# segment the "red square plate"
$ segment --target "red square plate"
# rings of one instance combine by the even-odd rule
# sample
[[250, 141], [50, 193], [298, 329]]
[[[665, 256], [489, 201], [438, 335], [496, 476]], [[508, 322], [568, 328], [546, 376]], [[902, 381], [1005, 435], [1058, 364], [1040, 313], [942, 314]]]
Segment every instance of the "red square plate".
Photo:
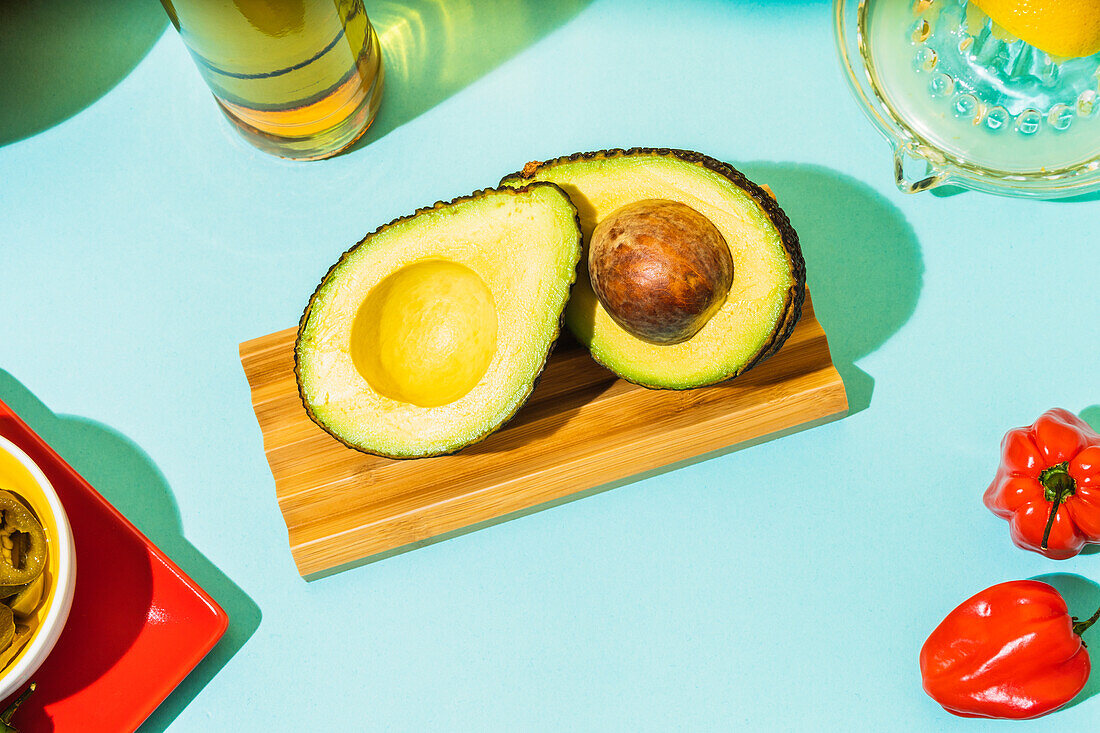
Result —
[[52, 653], [33, 678], [38, 690], [25, 702], [13, 720], [23, 733], [42, 731], [131, 731], [137, 728], [218, 642], [228, 626], [228, 617], [216, 603], [64, 461], [5, 404], [0, 401], [0, 434], [14, 442], [34, 460], [51, 482], [65, 508], [74, 535], [77, 564], [75, 594], [69, 619]]

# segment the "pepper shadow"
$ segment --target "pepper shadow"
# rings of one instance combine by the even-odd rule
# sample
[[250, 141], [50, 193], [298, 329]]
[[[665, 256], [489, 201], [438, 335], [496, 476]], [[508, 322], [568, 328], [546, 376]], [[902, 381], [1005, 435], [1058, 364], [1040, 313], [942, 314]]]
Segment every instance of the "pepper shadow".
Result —
[[32, 136], [65, 120], [92, 104], [116, 85], [144, 58], [167, 26], [167, 16], [160, 5], [152, 0], [112, 0], [108, 2], [88, 2], [84, 0], [0, 0], [0, 109], [0, 146]]
[[816, 314], [827, 335], [834, 363], [845, 383], [851, 414], [869, 406], [874, 384], [873, 378], [855, 365], [858, 360], [879, 348], [908, 321], [915, 309], [923, 283], [924, 268], [917, 237], [902, 213], [866, 184], [826, 167], [785, 163], [753, 162], [737, 166], [752, 180], [769, 185], [799, 235], [807, 270], [807, 281]]
[[1091, 426], [1095, 432], [1100, 433], [1100, 404], [1087, 407], [1079, 413], [1079, 417]]
[[[1100, 606], [1100, 585], [1079, 575], [1064, 573], [1052, 573], [1036, 576], [1032, 579], [1047, 583], [1054, 587], [1064, 598], [1071, 615], [1081, 620], [1089, 618]], [[1100, 674], [1093, 673], [1089, 678], [1083, 689], [1065, 707], [1071, 707], [1081, 703], [1100, 692]], [[1082, 635], [1082, 639], [1090, 649], [1100, 648], [1100, 624], [1095, 624]]]
[[215, 647], [150, 716], [139, 730], [163, 732], [185, 707], [252, 636], [261, 622], [261, 611], [248, 595], [212, 563], [184, 537], [178, 510], [167, 482], [150, 458], [128, 438], [106, 426], [84, 418], [54, 414], [8, 372], [0, 369], [0, 399], [9, 405], [33, 430], [187, 574], [212, 596], [228, 615], [229, 623], [226, 633]]
[[591, 0], [406, 0], [367, 3], [369, 18], [379, 37], [385, 70], [385, 89], [380, 109], [372, 127], [361, 140], [349, 149], [349, 153], [381, 138], [439, 104], [576, 16]]

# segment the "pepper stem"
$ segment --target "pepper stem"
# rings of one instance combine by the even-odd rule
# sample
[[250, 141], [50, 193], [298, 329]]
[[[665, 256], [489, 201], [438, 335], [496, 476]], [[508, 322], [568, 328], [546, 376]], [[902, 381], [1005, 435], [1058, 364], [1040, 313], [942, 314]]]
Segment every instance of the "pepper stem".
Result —
[[10, 730], [14, 730], [9, 727], [11, 719], [14, 714], [21, 704], [33, 693], [36, 688], [36, 683], [31, 683], [23, 693], [2, 712], [0, 712], [0, 724], [5, 725], [4, 729]]
[[1076, 488], [1075, 481], [1068, 471], [1068, 462], [1064, 462], [1041, 471], [1040, 481], [1044, 487], [1044, 493], [1046, 500], [1052, 502], [1041, 543], [1041, 549], [1048, 549], [1049, 536], [1060, 505], [1069, 497], [1075, 494]]
[[1083, 635], [1083, 633], [1100, 619], [1100, 608], [1090, 618], [1084, 621], [1079, 621], [1075, 616], [1073, 619], [1073, 632], [1079, 636]]

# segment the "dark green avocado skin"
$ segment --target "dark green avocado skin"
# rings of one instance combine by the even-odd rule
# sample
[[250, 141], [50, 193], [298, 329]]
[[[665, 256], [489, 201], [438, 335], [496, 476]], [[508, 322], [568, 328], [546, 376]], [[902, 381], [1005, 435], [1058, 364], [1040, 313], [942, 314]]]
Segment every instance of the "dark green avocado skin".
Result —
[[[553, 182], [532, 182], [518, 187], [512, 186], [481, 189], [448, 201], [439, 201], [432, 205], [418, 209], [411, 214], [399, 217], [377, 228], [343, 253], [337, 261], [328, 269], [311, 296], [299, 321], [294, 348], [294, 372], [300, 400], [310, 420], [339, 442], [349, 448], [365, 453], [395, 460], [410, 460], [454, 454], [482, 441], [508, 423], [523, 406], [540, 381], [547, 361], [557, 342], [564, 324], [565, 308], [559, 313], [556, 329], [552, 335], [547, 351], [537, 372], [533, 377], [530, 390], [525, 398], [519, 401], [515, 412], [506, 418], [495, 427], [473, 438], [467, 443], [454, 450], [418, 456], [394, 455], [367, 450], [362, 447], [349, 443], [333, 431], [314, 414], [305, 396], [299, 365], [299, 344], [315, 300], [323, 285], [344, 260], [360, 247], [369, 245], [372, 238], [388, 228], [427, 212], [497, 193], [521, 193], [538, 186], [550, 186], [559, 191], [568, 200], [567, 194]], [[570, 292], [576, 281], [576, 265], [579, 260], [579, 248], [573, 270], [574, 274], [569, 284]], [[579, 214], [573, 206], [573, 216], [576, 229], [580, 232]]]
[[[761, 207], [780, 233], [784, 249], [787, 255], [794, 281], [785, 298], [784, 317], [768, 342], [738, 371], [723, 378], [719, 382], [734, 378], [759, 364], [777, 352], [793, 332], [800, 318], [806, 293], [806, 268], [798, 236], [786, 214], [773, 197], [731, 165], [696, 151], [668, 148], [633, 147], [628, 149], [619, 148], [577, 153], [545, 161], [531, 161], [521, 170], [503, 177], [500, 185], [521, 185], [525, 181], [530, 181], [539, 171], [568, 163], [583, 161], [638, 156], [672, 157], [707, 169], [726, 178], [751, 196]], [[671, 389], [664, 386], [633, 382], [645, 387], [656, 389]]]

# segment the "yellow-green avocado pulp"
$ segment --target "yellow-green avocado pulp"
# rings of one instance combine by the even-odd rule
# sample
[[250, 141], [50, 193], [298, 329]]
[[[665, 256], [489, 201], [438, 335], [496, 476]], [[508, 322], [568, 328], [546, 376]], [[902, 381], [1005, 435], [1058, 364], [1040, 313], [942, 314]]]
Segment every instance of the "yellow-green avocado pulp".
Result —
[[345, 254], [321, 283], [303, 314], [295, 349], [296, 370], [301, 398], [312, 419], [341, 442], [364, 451], [398, 459], [451, 453], [488, 435], [513, 416], [526, 400], [556, 338], [581, 251], [576, 209], [561, 189], [552, 184], [538, 183], [520, 188], [489, 189], [423, 210], [378, 229]]
[[725, 303], [692, 338], [676, 344], [651, 343], [634, 336], [616, 323], [599, 302], [583, 265], [565, 316], [566, 327], [590, 350], [594, 358], [628, 381], [655, 388], [686, 389], [715, 383], [738, 375], [776, 352], [791, 333], [799, 318], [805, 294], [805, 267], [796, 232], [773, 198], [731, 166], [699, 153], [681, 150], [638, 148], [581, 153], [527, 166], [523, 171], [503, 178], [502, 185], [523, 186], [535, 181], [551, 181], [563, 187], [578, 210], [586, 250], [596, 224], [624, 205], [647, 199], [659, 199], [683, 203], [705, 216], [718, 230], [729, 247], [733, 263], [733, 280]]

